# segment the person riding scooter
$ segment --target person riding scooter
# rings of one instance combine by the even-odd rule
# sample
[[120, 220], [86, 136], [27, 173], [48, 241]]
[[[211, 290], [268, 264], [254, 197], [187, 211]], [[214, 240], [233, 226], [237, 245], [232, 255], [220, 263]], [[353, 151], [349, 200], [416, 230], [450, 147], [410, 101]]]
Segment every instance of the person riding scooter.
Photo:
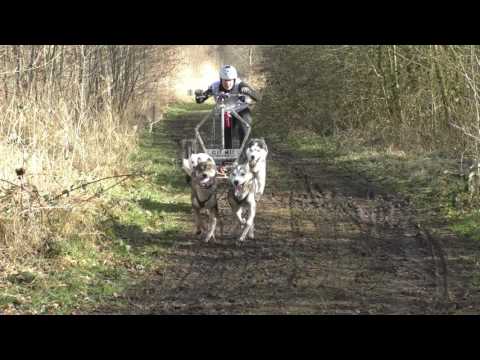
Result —
[[[220, 70], [220, 80], [215, 82], [208, 87], [208, 89], [201, 94], [196, 94], [195, 99], [198, 104], [200, 104], [207, 100], [210, 96], [214, 96], [216, 98], [221, 94], [236, 94], [247, 95], [255, 101], [258, 101], [259, 97], [257, 93], [246, 83], [238, 78], [237, 70], [232, 65], [224, 65]], [[244, 125], [234, 117], [232, 117], [232, 124], [231, 126], [234, 133], [238, 133], [240, 144], [243, 142], [246, 132]], [[230, 129], [225, 129], [225, 148], [230, 149], [232, 148], [232, 138]], [[252, 123], [252, 118], [249, 108], [245, 109], [238, 114], [247, 122], [251, 125]]]

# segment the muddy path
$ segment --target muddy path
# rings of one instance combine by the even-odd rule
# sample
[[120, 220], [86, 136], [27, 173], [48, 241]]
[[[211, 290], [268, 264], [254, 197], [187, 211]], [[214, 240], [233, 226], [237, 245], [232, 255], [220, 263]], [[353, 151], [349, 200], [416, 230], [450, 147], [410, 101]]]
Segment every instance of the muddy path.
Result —
[[[232, 214], [223, 194], [220, 200], [220, 209], [225, 226], [225, 236], [209, 244], [202, 243], [193, 236], [193, 217], [191, 231], [180, 236], [156, 273], [131, 289], [126, 296], [132, 309], [128, 313], [151, 314], [447, 314], [453, 307], [466, 306], [473, 301], [461, 284], [469, 270], [465, 262], [459, 265], [455, 262], [463, 245], [439, 224], [434, 224], [420, 218], [409, 202], [396, 194], [388, 193], [367, 180], [340, 170], [319, 159], [303, 159], [271, 145], [265, 194], [258, 206], [255, 238], [238, 247], [231, 235]], [[187, 113], [168, 123], [169, 138], [178, 141], [191, 132], [204, 113]]]

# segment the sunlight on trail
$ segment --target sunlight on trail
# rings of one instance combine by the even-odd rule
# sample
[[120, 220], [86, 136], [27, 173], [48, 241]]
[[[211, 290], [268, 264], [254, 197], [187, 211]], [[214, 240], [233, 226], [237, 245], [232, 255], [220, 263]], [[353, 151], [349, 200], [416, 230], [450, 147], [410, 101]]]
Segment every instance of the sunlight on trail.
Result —
[[203, 62], [199, 67], [187, 66], [178, 72], [175, 82], [175, 94], [177, 98], [183, 100], [192, 99], [193, 93], [189, 95], [189, 90], [201, 89], [206, 90], [208, 86], [218, 78], [218, 73], [217, 66], [211, 62]]

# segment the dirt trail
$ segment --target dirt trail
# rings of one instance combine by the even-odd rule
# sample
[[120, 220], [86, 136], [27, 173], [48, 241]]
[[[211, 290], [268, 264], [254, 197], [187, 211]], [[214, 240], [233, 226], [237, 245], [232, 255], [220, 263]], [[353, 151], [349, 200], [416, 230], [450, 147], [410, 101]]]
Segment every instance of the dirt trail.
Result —
[[[417, 214], [407, 201], [396, 195], [385, 193], [366, 180], [349, 175], [317, 159], [301, 159], [271, 146], [265, 195], [258, 206], [255, 239], [238, 248], [231, 236], [220, 237], [213, 243], [205, 244], [194, 238], [192, 231], [181, 236], [166, 259], [167, 266], [159, 269], [158, 273], [132, 289], [128, 295], [133, 313], [158, 314], [415, 314], [446, 313], [465, 293], [458, 284], [451, 285], [452, 276], [443, 244], [452, 241], [452, 235], [445, 231], [432, 235], [428, 228], [420, 226]], [[204, 113], [189, 113], [169, 122], [169, 136], [177, 141], [188, 135]], [[219, 206], [225, 223], [226, 236], [230, 234], [231, 212], [226, 201], [222, 198]]]

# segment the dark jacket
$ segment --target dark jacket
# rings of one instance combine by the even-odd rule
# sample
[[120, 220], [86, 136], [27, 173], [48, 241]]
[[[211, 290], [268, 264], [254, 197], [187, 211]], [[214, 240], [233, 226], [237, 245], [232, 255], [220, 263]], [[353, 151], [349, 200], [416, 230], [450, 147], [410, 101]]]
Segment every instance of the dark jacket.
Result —
[[[254, 101], [258, 101], [259, 97], [258, 93], [251, 88], [246, 82], [242, 81], [241, 81], [238, 86], [239, 92], [243, 94], [247, 95], [253, 99]], [[202, 96], [197, 96], [196, 98], [196, 102], [198, 103], [202, 103], [208, 99], [209, 97], [213, 95], [212, 85], [206, 91], [204, 91]], [[220, 82], [220, 91], [227, 93], [231, 93], [231, 90], [227, 90], [223, 88], [222, 84]], [[231, 88], [234, 90], [235, 86]]]

